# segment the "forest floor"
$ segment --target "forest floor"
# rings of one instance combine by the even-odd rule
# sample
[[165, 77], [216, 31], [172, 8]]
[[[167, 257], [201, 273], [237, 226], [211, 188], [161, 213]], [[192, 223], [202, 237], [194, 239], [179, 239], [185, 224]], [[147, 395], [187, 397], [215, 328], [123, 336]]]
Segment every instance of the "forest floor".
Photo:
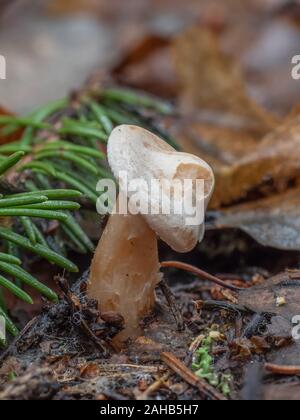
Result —
[[[207, 215], [207, 233], [205, 239], [195, 251], [182, 258], [161, 245], [160, 261], [176, 260], [213, 274], [225, 283], [225, 288], [176, 268], [163, 269], [165, 282], [158, 287], [155, 309], [141, 323], [143, 335], [128, 342], [120, 352], [112, 345], [112, 338], [121, 330], [119, 314], [94, 323], [98, 316], [97, 303], [86, 298], [85, 289], [91, 257], [73, 256], [83, 273], [82, 278], [57, 276], [56, 270], [43, 263], [34, 263], [32, 272], [57, 289], [61, 299], [57, 306], [38, 300], [31, 310], [13, 300], [10, 305], [13, 318], [23, 330], [0, 354], [0, 400], [6, 399], [189, 400], [260, 400], [300, 400], [300, 344], [297, 326], [300, 314], [299, 228], [300, 224], [299, 119], [299, 82], [291, 77], [291, 58], [300, 46], [300, 9], [298, 3], [287, 1], [261, 2], [246, 0], [241, 8], [239, 0], [209, 2], [204, 0], [190, 1], [189, 6], [181, 1], [165, 0], [151, 2], [142, 0], [126, 2], [88, 1], [71, 0], [67, 2], [54, 1], [29, 9], [23, 18], [22, 6], [9, 14], [2, 28], [4, 53], [13, 60], [13, 82], [0, 87], [2, 105], [15, 112], [23, 112], [82, 86], [88, 75], [91, 83], [100, 80], [149, 92], [176, 104], [176, 114], [165, 119], [164, 126], [184, 150], [197, 154], [209, 162], [216, 175], [216, 191]], [[82, 55], [70, 40], [75, 32]], [[61, 61], [67, 49], [70, 53], [68, 60]], [[21, 29], [17, 33], [12, 21]]]

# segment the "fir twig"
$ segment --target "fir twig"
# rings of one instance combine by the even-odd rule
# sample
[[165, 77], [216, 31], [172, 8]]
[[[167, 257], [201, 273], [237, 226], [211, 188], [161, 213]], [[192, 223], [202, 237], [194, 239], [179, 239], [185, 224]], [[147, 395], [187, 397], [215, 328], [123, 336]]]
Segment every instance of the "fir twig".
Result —
[[[16, 185], [5, 186], [2, 196], [0, 191], [0, 218], [4, 221], [0, 226], [0, 241], [3, 251], [0, 255], [0, 291], [4, 288], [30, 304], [32, 298], [22, 290], [22, 283], [29, 285], [54, 302], [58, 296], [22, 268], [22, 258], [24, 252], [43, 258], [59, 267], [77, 273], [78, 267], [66, 257], [67, 245], [82, 253], [93, 252], [94, 244], [80, 226], [73, 212], [78, 212], [80, 207], [76, 200], [90, 208], [95, 205], [98, 199], [96, 186], [100, 178], [114, 178], [107, 166], [104, 151], [108, 137], [115, 126], [121, 124], [137, 124], [156, 132], [166, 139], [169, 143], [177, 147], [173, 140], [164, 135], [151, 116], [151, 111], [162, 116], [172, 113], [172, 106], [150, 96], [123, 89], [109, 89], [89, 97], [79, 98], [75, 107], [65, 99], [51, 103], [23, 117], [4, 116], [0, 118], [0, 131], [10, 135], [23, 129], [20, 140], [0, 147], [0, 175], [4, 181], [0, 184], [4, 187], [6, 171], [11, 171], [14, 176], [7, 179], [17, 179]], [[0, 314], [5, 313], [7, 327], [11, 334], [16, 335], [17, 331], [5, 311], [5, 303], [2, 298], [0, 302]], [[55, 220], [51, 234], [47, 233], [48, 220]]]

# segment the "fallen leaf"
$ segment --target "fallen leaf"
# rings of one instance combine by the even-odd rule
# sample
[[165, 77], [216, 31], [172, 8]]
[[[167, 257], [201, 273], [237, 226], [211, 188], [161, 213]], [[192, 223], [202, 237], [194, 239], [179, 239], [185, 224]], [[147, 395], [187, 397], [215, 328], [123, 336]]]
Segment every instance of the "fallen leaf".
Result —
[[290, 339], [290, 344], [285, 346], [282, 348], [276, 348], [269, 353], [267, 359], [268, 362], [280, 365], [289, 366], [295, 365], [299, 365], [300, 355], [300, 345], [299, 340], [297, 341], [291, 341]]
[[122, 60], [112, 70], [112, 74], [118, 83], [130, 86], [134, 88], [145, 90], [161, 97], [172, 98], [177, 95], [177, 88], [178, 90], [177, 80], [173, 64], [170, 46], [171, 44], [170, 38], [156, 35], [147, 35], [129, 48]]
[[284, 339], [289, 340], [292, 338], [291, 331], [291, 322], [285, 318], [280, 316], [274, 316], [271, 321], [271, 322], [267, 327], [267, 335], [276, 339]]
[[[300, 342], [293, 340], [292, 333], [294, 316], [299, 314], [300, 284], [300, 270], [289, 270], [273, 277], [261, 284], [238, 292], [238, 304], [250, 311], [257, 314], [263, 314], [269, 318], [269, 322], [266, 326], [265, 331], [261, 331], [261, 338], [266, 339], [273, 344], [267, 355], [268, 362], [283, 365], [298, 365], [300, 354]], [[284, 297], [286, 302], [284, 306], [278, 307], [276, 301], [279, 296]], [[247, 347], [245, 341], [242, 340], [243, 347], [240, 344], [242, 354], [246, 353]], [[233, 350], [237, 352], [237, 343]]]
[[80, 371], [80, 377], [86, 379], [91, 379], [96, 377], [99, 376], [100, 370], [100, 368], [98, 364], [94, 363], [87, 363], [85, 366], [84, 365]]
[[264, 199], [236, 206], [231, 207], [217, 213], [217, 218], [215, 224], [217, 228], [239, 228], [251, 236], [258, 242], [264, 246], [272, 247], [284, 250], [290, 250], [300, 251], [300, 188], [296, 188], [284, 193], [280, 194]]
[[250, 339], [244, 338], [239, 338], [229, 343], [229, 347], [232, 355], [235, 359], [240, 359], [244, 360], [250, 358], [254, 354], [262, 354], [269, 350], [271, 346], [267, 342], [265, 338], [261, 337], [255, 337], [255, 336]]
[[293, 182], [296, 182], [300, 175], [299, 155], [300, 149], [300, 117], [299, 115], [292, 119], [289, 118], [281, 125], [271, 133], [265, 137], [263, 141], [256, 147], [256, 150], [238, 161], [230, 167], [225, 167], [217, 172], [217, 185], [212, 207], [216, 208], [222, 204], [229, 204], [247, 197], [247, 194], [259, 187], [271, 185], [274, 192], [283, 191]]
[[219, 45], [217, 36], [211, 31], [202, 27], [193, 27], [177, 38], [174, 45], [174, 53], [176, 65], [181, 91], [180, 95], [181, 99], [182, 107], [185, 112], [203, 111], [207, 113], [220, 112], [223, 114], [223, 118], [231, 119], [237, 124], [263, 134], [275, 127], [277, 123], [277, 119], [266, 111], [261, 108], [251, 99], [247, 93], [243, 77], [240, 69], [235, 62], [230, 57], [223, 53]]
[[219, 301], [226, 300], [234, 304], [237, 304], [238, 302], [234, 294], [230, 290], [222, 288], [223, 287], [218, 286], [211, 288], [211, 294], [213, 299]]
[[[183, 116], [174, 126], [174, 132], [179, 142], [185, 150], [199, 155], [211, 164], [215, 172], [217, 181], [215, 193], [211, 203], [211, 208], [219, 208], [223, 205], [228, 205], [246, 198], [248, 193], [270, 178], [277, 180], [283, 176], [289, 180], [294, 172], [292, 163], [284, 167], [279, 158], [283, 152], [290, 154], [289, 146], [297, 141], [297, 136], [294, 129], [298, 124], [290, 120], [277, 129], [280, 120], [276, 117], [262, 108], [248, 95], [245, 82], [239, 68], [233, 59], [223, 53], [219, 45], [217, 36], [209, 30], [199, 27], [194, 27], [177, 38], [174, 47], [174, 52], [179, 82], [181, 89], [180, 99]], [[287, 144], [282, 142], [282, 136], [289, 139]], [[277, 147], [274, 152], [274, 142]]]
[[274, 383], [270, 384], [266, 384], [263, 388], [263, 399], [269, 401], [300, 401], [300, 385], [297, 381], [296, 383], [282, 383], [278, 384]]
[[[219, 175], [225, 176], [226, 171], [238, 161], [253, 152], [259, 144], [261, 137], [249, 132], [233, 118], [227, 118], [221, 113], [212, 113], [204, 115], [204, 112], [199, 112], [197, 117], [198, 121], [192, 118], [186, 116], [181, 119], [172, 127], [174, 134], [178, 142], [186, 152], [192, 153], [200, 156], [208, 162], [213, 168], [217, 176]], [[220, 200], [224, 200], [223, 195]]]
[[[300, 271], [294, 270], [296, 271], [287, 271], [276, 276], [266, 281], [261, 285], [255, 286], [248, 289], [245, 289], [238, 292], [238, 304], [255, 313], [268, 313], [274, 316], [280, 316], [292, 323], [292, 318], [299, 313], [300, 289]], [[276, 304], [276, 297], [281, 296], [285, 297], [286, 305], [278, 307]]]

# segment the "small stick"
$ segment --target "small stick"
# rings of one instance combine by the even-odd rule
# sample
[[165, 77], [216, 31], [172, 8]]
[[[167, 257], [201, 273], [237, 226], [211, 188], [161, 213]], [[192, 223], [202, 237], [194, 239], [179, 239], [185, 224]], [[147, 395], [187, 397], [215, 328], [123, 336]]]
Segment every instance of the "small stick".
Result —
[[144, 400], [142, 401], [148, 400], [151, 395], [159, 390], [163, 387], [167, 387], [166, 385], [166, 381], [168, 378], [169, 374], [168, 374], [161, 377], [159, 378], [154, 382], [142, 393], [137, 397], [137, 400]]
[[164, 279], [162, 279], [159, 284], [159, 286], [167, 301], [171, 311], [175, 319], [177, 325], [178, 331], [183, 331], [185, 328], [185, 323], [181, 312], [176, 302], [175, 296], [173, 294], [170, 288]]
[[182, 378], [185, 382], [199, 390], [201, 394], [205, 395], [205, 397], [215, 400], [227, 401], [224, 395], [219, 392], [205, 381], [197, 376], [178, 359], [172, 353], [164, 352], [161, 355], [161, 359], [168, 367]]
[[161, 267], [164, 268], [175, 268], [189, 272], [195, 275], [201, 279], [204, 279], [212, 282], [219, 285], [220, 286], [229, 289], [233, 291], [236, 291], [245, 290], [229, 284], [228, 284], [222, 280], [192, 265], [187, 264], [179, 261], [166, 261], [161, 263]]
[[295, 375], [300, 376], [300, 366], [288, 366], [278, 365], [269, 363], [265, 363], [265, 368], [267, 371], [275, 374], [284, 375], [294, 376]]

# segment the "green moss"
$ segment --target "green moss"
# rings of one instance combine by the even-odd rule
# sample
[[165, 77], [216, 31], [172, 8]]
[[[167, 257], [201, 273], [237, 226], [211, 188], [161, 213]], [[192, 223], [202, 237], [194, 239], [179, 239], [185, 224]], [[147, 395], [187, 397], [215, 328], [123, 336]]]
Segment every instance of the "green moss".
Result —
[[217, 388], [226, 396], [230, 396], [231, 391], [230, 386], [231, 381], [232, 383], [232, 376], [229, 374], [219, 374], [215, 372], [214, 365], [214, 359], [211, 355], [214, 340], [209, 336], [203, 340], [200, 348], [194, 353], [194, 357], [192, 367], [195, 373], [199, 378], [204, 379], [211, 385]]

